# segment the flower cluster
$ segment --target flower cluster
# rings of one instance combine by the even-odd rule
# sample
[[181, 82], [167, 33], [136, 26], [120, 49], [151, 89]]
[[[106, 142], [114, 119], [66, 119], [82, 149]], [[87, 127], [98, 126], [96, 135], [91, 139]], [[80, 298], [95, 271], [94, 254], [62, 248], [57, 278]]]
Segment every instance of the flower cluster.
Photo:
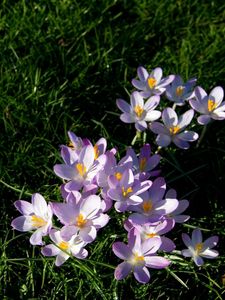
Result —
[[[128, 243], [117, 241], [113, 244], [113, 251], [116, 256], [124, 261], [115, 268], [115, 278], [119, 281], [132, 272], [137, 280], [141, 283], [147, 283], [150, 278], [149, 268], [162, 269], [168, 267], [171, 262], [165, 253], [174, 251], [176, 247], [175, 243], [165, 235], [174, 229], [176, 223], [185, 223], [190, 217], [184, 213], [190, 203], [187, 199], [178, 200], [176, 190], [167, 187], [166, 181], [158, 167], [161, 158], [160, 154], [153, 154], [149, 144], [144, 144], [137, 155], [133, 147], [128, 147], [124, 156], [117, 161], [117, 152], [115, 148], [107, 150], [107, 142], [103, 137], [93, 145], [89, 139], [78, 137], [75, 133], [68, 131], [69, 145], [61, 145], [61, 156], [63, 163], [54, 165], [54, 173], [62, 179], [63, 183], [60, 188], [63, 202], [51, 202], [47, 204], [43, 196], [37, 193], [33, 194], [31, 203], [21, 200], [15, 201], [15, 206], [22, 215], [14, 219], [11, 224], [14, 229], [24, 232], [31, 231], [30, 244], [43, 246], [41, 252], [44, 256], [56, 256], [55, 265], [60, 266], [71, 256], [81, 259], [88, 257], [88, 251], [84, 248], [96, 239], [99, 230], [105, 226], [111, 220], [108, 213], [113, 205], [117, 213], [127, 213], [128, 217], [124, 223], [124, 228], [127, 232]], [[206, 124], [212, 119], [225, 119], [225, 105], [223, 101], [223, 91], [221, 87], [214, 88], [208, 97], [203, 88], [197, 87], [193, 90], [197, 79], [191, 79], [185, 84], [180, 76], [171, 75], [162, 79], [162, 68], [156, 68], [150, 74], [141, 66], [138, 70], [139, 80], [133, 79], [132, 84], [140, 91], [134, 91], [131, 95], [131, 106], [122, 99], [117, 99], [117, 105], [122, 111], [121, 120], [127, 123], [135, 123], [136, 130], [141, 131], [148, 129], [157, 134], [156, 142], [159, 146], [166, 147], [172, 142], [180, 148], [189, 149], [189, 142], [195, 141], [198, 137], [198, 133], [186, 129], [193, 119], [195, 110], [202, 114], [198, 119], [199, 124]], [[216, 250], [210, 250], [218, 243], [218, 237], [214, 236], [202, 242], [201, 230], [197, 229], [192, 232], [192, 239], [186, 234], [182, 234], [183, 241], [188, 248], [181, 252], [184, 257], [192, 257], [197, 266], [201, 266], [203, 262], [202, 257], [213, 258], [219, 254]], [[167, 107], [162, 111], [154, 109], [160, 104], [160, 98], [163, 94], [174, 103], [173, 108]], [[192, 108], [179, 115], [175, 112], [175, 106], [181, 107], [189, 102]], [[161, 117], [163, 123], [156, 121]]]
[[[196, 121], [201, 125], [207, 125], [212, 119], [217, 120], [225, 120], [225, 102], [222, 102], [224, 95], [222, 87], [216, 87], [207, 95], [203, 88], [199, 86], [195, 87], [197, 79], [193, 78], [184, 83], [180, 75], [170, 75], [164, 78], [162, 69], [158, 67], [149, 73], [144, 67], [138, 67], [137, 72], [139, 80], [133, 78], [132, 85], [139, 91], [135, 91], [131, 94], [130, 101], [131, 105], [121, 99], [117, 99], [117, 106], [122, 112], [120, 119], [126, 123], [135, 123], [135, 127], [139, 132], [144, 131], [149, 128], [153, 133], [157, 134], [156, 143], [161, 147], [167, 147], [172, 142], [178, 147], [184, 149], [189, 149], [189, 142], [197, 141], [198, 135], [196, 132], [187, 130], [186, 127], [191, 124], [195, 111], [201, 114]], [[173, 107], [166, 107], [161, 111], [156, 109], [162, 103], [160, 99], [163, 95], [171, 103], [173, 103]], [[189, 105], [189, 109], [185, 113], [177, 115], [176, 109], [184, 106], [185, 104]], [[156, 121], [161, 118], [163, 123]]]

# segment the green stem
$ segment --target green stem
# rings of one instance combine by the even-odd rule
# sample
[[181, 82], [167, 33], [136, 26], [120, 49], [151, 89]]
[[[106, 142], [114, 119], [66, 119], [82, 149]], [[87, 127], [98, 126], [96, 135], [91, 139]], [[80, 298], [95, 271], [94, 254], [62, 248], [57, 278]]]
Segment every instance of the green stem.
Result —
[[199, 139], [197, 143], [196, 148], [198, 148], [199, 147], [202, 140], [205, 134], [207, 129], [207, 125], [205, 125], [205, 127], [204, 125]]
[[13, 190], [20, 193], [21, 194], [23, 194], [31, 196], [33, 194], [28, 192], [27, 192], [22, 189], [19, 189], [12, 186], [8, 184], [2, 180], [0, 178], [0, 182], [4, 185], [12, 190]]

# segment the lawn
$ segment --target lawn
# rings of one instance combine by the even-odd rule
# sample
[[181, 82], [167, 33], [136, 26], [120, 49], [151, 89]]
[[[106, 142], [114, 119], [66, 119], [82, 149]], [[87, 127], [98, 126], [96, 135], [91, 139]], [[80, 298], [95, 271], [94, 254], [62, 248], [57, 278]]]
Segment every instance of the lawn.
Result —
[[[0, 227], [1, 237], [0, 294], [2, 299], [94, 299], [117, 300], [132, 299], [223, 299], [225, 292], [225, 251], [225, 121], [216, 121], [209, 124], [200, 143], [192, 143], [189, 150], [178, 149], [173, 145], [159, 151], [162, 157], [160, 168], [169, 188], [177, 189], [178, 199], [187, 199], [191, 202], [187, 212], [191, 217], [187, 223], [177, 225], [170, 235], [179, 250], [184, 249], [181, 238], [181, 232], [190, 233], [196, 227], [202, 228], [204, 237], [219, 235], [218, 249], [220, 256], [214, 260], [205, 260], [205, 264], [199, 268], [188, 259], [176, 260], [165, 270], [151, 270], [150, 283], [143, 285], [138, 283], [132, 275], [121, 281], [114, 280], [114, 268], [122, 261], [112, 253], [112, 244], [118, 240], [126, 242], [126, 233], [123, 228], [124, 214], [118, 214], [113, 207], [108, 213], [110, 217], [108, 225], [100, 230], [97, 239], [87, 247], [90, 256], [85, 260], [71, 259], [59, 268], [54, 265], [55, 258], [44, 257], [40, 252], [40, 247], [29, 245], [30, 234], [12, 230], [11, 221], [20, 215], [12, 203], [19, 199], [30, 201], [31, 193], [41, 193], [47, 201], [62, 201], [59, 188], [62, 181], [53, 171], [53, 166], [62, 162], [60, 155], [60, 146], [69, 142], [67, 131], [73, 131], [79, 137], [90, 139], [94, 144], [102, 137], [107, 138], [107, 150], [116, 147], [120, 158], [125, 154], [126, 147], [130, 145], [136, 133], [133, 124], [125, 124], [120, 121], [120, 111], [116, 105], [116, 99], [121, 98], [127, 101], [134, 88], [130, 81], [136, 77], [138, 66], [144, 66], [148, 71], [161, 66], [165, 75], [180, 74], [185, 81], [196, 76], [198, 84], [209, 93], [216, 85], [225, 88], [225, 69], [224, 65], [225, 49], [225, 4], [219, 0], [212, 1], [126, 0], [79, 1], [65, 0], [3, 1], [0, 5], [0, 101], [1, 155], [0, 166], [1, 206]], [[157, 150], [154, 134], [148, 129], [146, 139], [152, 146], [153, 152]], [[134, 145], [137, 154], [143, 141], [138, 140]], [[201, 134], [202, 126], [195, 124], [194, 129]], [[162, 103], [162, 108], [168, 104]]]

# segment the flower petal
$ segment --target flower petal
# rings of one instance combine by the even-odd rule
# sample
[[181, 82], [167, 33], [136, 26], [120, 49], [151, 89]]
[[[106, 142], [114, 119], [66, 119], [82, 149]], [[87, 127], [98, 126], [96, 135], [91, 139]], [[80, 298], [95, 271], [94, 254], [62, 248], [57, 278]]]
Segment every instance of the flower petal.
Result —
[[134, 269], [134, 276], [138, 282], [142, 283], [146, 283], [149, 282], [150, 278], [150, 274], [147, 268], [142, 266], [135, 266]]
[[116, 267], [114, 274], [114, 275], [117, 280], [121, 280], [127, 276], [131, 271], [132, 267], [129, 263], [125, 262], [124, 262], [120, 264]]
[[127, 245], [122, 242], [116, 242], [112, 245], [112, 249], [115, 255], [120, 258], [124, 260], [126, 260], [130, 257], [132, 253], [130, 249]]

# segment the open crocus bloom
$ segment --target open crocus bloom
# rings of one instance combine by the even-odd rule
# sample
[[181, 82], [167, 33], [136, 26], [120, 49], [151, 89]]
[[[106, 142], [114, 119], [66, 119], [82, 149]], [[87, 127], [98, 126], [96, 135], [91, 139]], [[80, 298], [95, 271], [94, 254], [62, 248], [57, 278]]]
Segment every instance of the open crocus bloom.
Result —
[[160, 95], [166, 90], [166, 86], [170, 84], [174, 79], [174, 75], [169, 75], [168, 77], [162, 78], [163, 73], [162, 69], [158, 67], [152, 70], [150, 74], [148, 72], [144, 67], [138, 67], [137, 72], [139, 80], [133, 79], [132, 80], [132, 85], [136, 88], [141, 91], [140, 93], [142, 97], [147, 98], [151, 96], [152, 95]]
[[145, 122], [151, 122], [156, 120], [161, 117], [161, 112], [155, 109], [158, 105], [160, 100], [160, 96], [153, 96], [148, 99], [145, 103], [143, 98], [139, 92], [136, 91], [131, 94], [130, 100], [131, 104], [130, 106], [128, 103], [121, 99], [117, 99], [117, 105], [119, 108], [123, 113], [120, 117], [121, 120], [126, 123], [135, 123], [135, 128], [139, 131], [143, 131], [147, 129], [147, 123]]
[[211, 119], [220, 120], [224, 120], [225, 118], [225, 100], [223, 103], [222, 101], [224, 96], [224, 92], [222, 88], [223, 87], [217, 86], [219, 87], [216, 87], [211, 91], [209, 95], [200, 87], [196, 87], [194, 91], [195, 96], [194, 98], [196, 99], [191, 99], [189, 102], [193, 109], [194, 109], [202, 115], [197, 118], [199, 124], [204, 125], [208, 124], [209, 123]]
[[194, 111], [195, 110], [191, 109], [187, 111], [178, 118], [177, 113], [171, 108], [169, 107], [164, 109], [162, 115], [162, 119], [164, 124], [157, 122], [153, 122], [150, 126], [151, 130], [158, 135], [156, 139], [157, 144], [162, 147], [166, 147], [172, 142], [178, 147], [184, 149], [188, 149], [190, 145], [188, 143], [197, 140], [198, 136], [196, 132], [184, 130], [190, 123], [194, 115]]
[[63, 240], [60, 234], [60, 233], [61, 232], [54, 229], [52, 229], [49, 235], [54, 244], [50, 244], [44, 247], [41, 252], [45, 256], [56, 256], [55, 266], [59, 266], [61, 265], [72, 255], [80, 259], [82, 259], [86, 258], [88, 254], [87, 250], [83, 248], [86, 244], [76, 235], [75, 235], [68, 241]]
[[50, 204], [48, 206], [42, 195], [38, 193], [34, 193], [32, 197], [31, 203], [23, 200], [19, 200], [14, 203], [15, 207], [24, 215], [14, 219], [11, 224], [12, 227], [17, 230], [22, 232], [31, 231], [35, 230], [35, 231], [30, 238], [30, 243], [33, 245], [42, 245], [42, 236], [46, 236], [49, 232], [52, 226], [52, 217], [53, 213]]
[[186, 100], [190, 97], [193, 91], [193, 88], [196, 82], [196, 79], [191, 79], [185, 83], [183, 82], [182, 78], [178, 75], [176, 75], [174, 79], [171, 84], [172, 85], [167, 86], [166, 91], [166, 97], [171, 101], [175, 103], [180, 106], [184, 105]]
[[210, 249], [216, 246], [218, 242], [218, 236], [213, 236], [209, 238], [203, 242], [202, 238], [202, 234], [200, 229], [194, 229], [192, 233], [192, 237], [191, 238], [185, 233], [182, 234], [182, 239], [184, 243], [188, 248], [189, 249], [182, 250], [182, 255], [186, 257], [192, 257], [192, 258], [197, 266], [200, 266], [204, 264], [202, 257], [212, 259], [218, 256], [219, 254], [216, 250]]
[[159, 269], [165, 268], [171, 263], [166, 258], [155, 255], [160, 247], [162, 241], [158, 238], [153, 238], [142, 242], [140, 235], [137, 230], [133, 228], [129, 233], [128, 238], [128, 246], [122, 242], [115, 242], [113, 245], [113, 251], [115, 255], [124, 260], [121, 264], [119, 264], [115, 270], [114, 274], [116, 279], [120, 280], [124, 278], [131, 272], [133, 272], [136, 279], [141, 283], [147, 283], [150, 278], [150, 274], [147, 267]]

